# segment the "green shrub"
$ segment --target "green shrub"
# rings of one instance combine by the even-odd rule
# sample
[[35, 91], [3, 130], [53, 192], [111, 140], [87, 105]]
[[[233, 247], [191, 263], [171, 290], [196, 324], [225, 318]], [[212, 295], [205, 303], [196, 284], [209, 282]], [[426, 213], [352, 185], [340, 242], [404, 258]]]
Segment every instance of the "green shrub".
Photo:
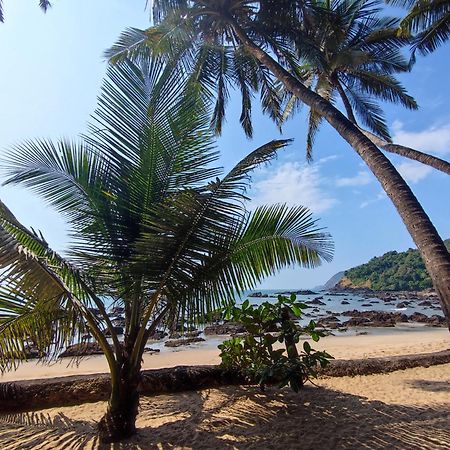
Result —
[[[324, 335], [316, 329], [316, 324], [312, 320], [305, 328], [298, 325], [297, 320], [301, 318], [303, 309], [308, 306], [303, 303], [296, 301], [296, 296], [292, 294], [290, 298], [279, 296], [276, 303], [265, 302], [258, 306], [250, 305], [248, 299], [239, 307], [235, 305], [225, 309], [225, 319], [240, 323], [245, 327], [247, 334], [243, 336], [233, 337], [219, 346], [223, 367], [238, 371], [242, 374], [251, 382], [257, 382], [263, 390], [267, 383], [278, 382], [280, 387], [288, 385], [297, 393], [305, 382], [317, 376], [317, 368], [327, 366], [332, 356], [323, 351], [317, 351], [312, 348], [308, 341], [304, 341], [300, 353], [297, 347], [302, 337], [310, 336], [315, 343]], [[274, 347], [277, 342], [284, 344], [284, 348]]]

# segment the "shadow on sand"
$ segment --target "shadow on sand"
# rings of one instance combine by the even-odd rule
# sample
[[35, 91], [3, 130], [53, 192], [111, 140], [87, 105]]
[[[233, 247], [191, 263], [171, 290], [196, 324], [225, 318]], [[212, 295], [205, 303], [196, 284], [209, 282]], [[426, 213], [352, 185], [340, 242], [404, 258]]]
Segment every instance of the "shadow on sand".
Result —
[[[255, 388], [228, 387], [219, 389], [143, 398], [138, 422], [139, 432], [132, 440], [106, 447], [100, 447], [95, 436], [95, 421], [72, 420], [61, 413], [52, 417], [42, 413], [18, 414], [0, 417], [0, 446], [1, 450], [32, 449], [71, 449], [94, 448], [129, 449], [166, 449], [181, 448], [204, 449], [321, 449], [397, 449], [420, 450], [450, 448], [450, 412], [447, 405], [428, 407], [417, 407], [387, 404], [379, 401], [369, 401], [361, 397], [323, 388], [308, 387], [299, 395], [286, 390], [271, 390], [263, 394]], [[417, 388], [423, 388], [419, 382]]]

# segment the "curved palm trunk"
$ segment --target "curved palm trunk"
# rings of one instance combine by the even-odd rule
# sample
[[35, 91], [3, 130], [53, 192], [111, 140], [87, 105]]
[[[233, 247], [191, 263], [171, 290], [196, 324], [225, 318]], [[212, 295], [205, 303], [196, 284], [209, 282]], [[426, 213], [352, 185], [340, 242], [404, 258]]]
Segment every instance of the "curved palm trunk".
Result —
[[363, 134], [367, 137], [378, 147], [388, 152], [397, 154], [430, 166], [445, 173], [450, 175], [450, 163], [444, 160], [408, 147], [393, 143], [390, 143], [368, 131], [358, 127]]
[[313, 108], [323, 116], [362, 158], [379, 181], [395, 206], [420, 252], [439, 298], [450, 329], [450, 255], [431, 221], [407, 184], [384, 154], [353, 124], [338, 110], [332, 105], [321, 97], [307, 88], [280, 65], [268, 54], [253, 43], [239, 25], [233, 23], [235, 34], [240, 41], [255, 58], [275, 75], [284, 85], [288, 90], [308, 106]]

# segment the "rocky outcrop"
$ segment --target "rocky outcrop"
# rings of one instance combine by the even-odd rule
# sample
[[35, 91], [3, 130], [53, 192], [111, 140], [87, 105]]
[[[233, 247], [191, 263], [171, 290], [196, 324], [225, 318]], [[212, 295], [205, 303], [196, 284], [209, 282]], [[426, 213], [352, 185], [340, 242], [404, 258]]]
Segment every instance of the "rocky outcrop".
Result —
[[103, 351], [96, 341], [92, 343], [87, 343], [75, 344], [68, 347], [66, 349], [63, 353], [60, 354], [60, 358], [69, 357], [78, 357], [96, 355], [102, 355]]
[[248, 295], [248, 297], [257, 298], [268, 298], [269, 296], [268, 294], [260, 292], [253, 292]]
[[173, 348], [176, 347], [184, 346], [189, 345], [193, 343], [196, 343], [205, 341], [205, 339], [204, 338], [196, 337], [193, 337], [189, 338], [185, 338], [179, 339], [169, 340], [164, 343], [165, 346]]
[[352, 318], [342, 323], [343, 326], [360, 326], [383, 327], [390, 327], [395, 326], [396, 323], [415, 322], [427, 324], [429, 326], [445, 326], [446, 324], [444, 317], [436, 315], [430, 316], [416, 312], [409, 316], [403, 313], [399, 312], [369, 311], [363, 311], [353, 310], [344, 312], [341, 314]]
[[322, 297], [318, 298], [313, 299], [315, 300], [307, 301], [303, 302], [307, 304], [320, 305], [326, 305], [326, 303], [321, 301], [320, 298], [324, 298]]
[[148, 340], [161, 340], [168, 336], [168, 333], [162, 330], [156, 330], [149, 336]]
[[226, 322], [228, 323], [213, 325], [209, 326], [204, 329], [204, 335], [232, 335], [247, 332], [244, 326], [240, 324], [231, 322]]
[[317, 292], [315, 292], [311, 290], [298, 290], [296, 291], [288, 291], [277, 293], [277, 295], [289, 296], [293, 294], [296, 295], [317, 295]]
[[171, 339], [191, 338], [193, 338], [198, 337], [201, 333], [201, 331], [197, 330], [196, 331], [192, 331], [184, 333], [184, 334], [180, 332], [174, 332], [168, 337]]

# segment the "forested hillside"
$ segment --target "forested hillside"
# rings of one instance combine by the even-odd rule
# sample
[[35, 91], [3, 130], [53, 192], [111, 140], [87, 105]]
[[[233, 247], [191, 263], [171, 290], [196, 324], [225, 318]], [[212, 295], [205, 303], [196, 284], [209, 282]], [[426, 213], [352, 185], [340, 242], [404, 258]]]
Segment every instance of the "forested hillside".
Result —
[[[354, 288], [363, 287], [375, 290], [421, 290], [433, 287], [418, 250], [410, 249], [408, 251], [402, 252], [391, 251], [380, 257], [374, 257], [369, 262], [346, 271], [343, 279], [338, 283], [338, 287], [345, 288]], [[450, 252], [450, 238], [445, 241], [447, 248]]]

